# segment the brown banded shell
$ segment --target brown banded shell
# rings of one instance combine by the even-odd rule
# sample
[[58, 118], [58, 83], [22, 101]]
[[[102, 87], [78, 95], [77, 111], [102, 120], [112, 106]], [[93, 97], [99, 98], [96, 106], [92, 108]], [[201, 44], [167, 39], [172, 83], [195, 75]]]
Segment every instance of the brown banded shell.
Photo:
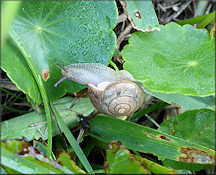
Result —
[[88, 90], [89, 97], [92, 103], [97, 110], [105, 114], [113, 116], [121, 116], [130, 115], [137, 111], [140, 107], [142, 104], [144, 100], [144, 92], [140, 86], [133, 82], [128, 80], [122, 80], [120, 81], [105, 83], [104, 87], [100, 87], [100, 83], [97, 87], [92, 85], [89, 85]]

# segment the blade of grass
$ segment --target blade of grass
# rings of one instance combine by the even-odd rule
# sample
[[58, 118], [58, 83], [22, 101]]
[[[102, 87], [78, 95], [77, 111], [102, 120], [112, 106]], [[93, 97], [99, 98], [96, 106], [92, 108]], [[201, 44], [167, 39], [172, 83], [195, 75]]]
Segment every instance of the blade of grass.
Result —
[[208, 25], [209, 23], [215, 19], [215, 11], [212, 13], [208, 14], [208, 16], [196, 27], [199, 29], [201, 29]]
[[52, 147], [52, 132], [51, 119], [51, 115], [49, 106], [48, 99], [45, 88], [43, 84], [42, 80], [38, 71], [35, 65], [32, 60], [31, 56], [28, 51], [24, 44], [20, 41], [22, 41], [18, 36], [15, 31], [11, 28], [9, 32], [10, 36], [13, 40], [23, 55], [30, 68], [37, 83], [39, 90], [40, 90], [40, 94], [42, 98], [44, 105], [46, 115], [48, 130], [48, 143], [47, 154], [48, 158], [50, 158]]
[[59, 124], [61, 130], [65, 135], [67, 139], [77, 155], [79, 159], [80, 160], [87, 171], [89, 173], [93, 171], [93, 170], [86, 157], [79, 145], [78, 145], [76, 140], [70, 131], [67, 126], [62, 119], [54, 105], [51, 102], [50, 104], [51, 108], [53, 112], [56, 117]]
[[17, 113], [21, 114], [25, 114], [30, 112], [29, 111], [25, 111], [12, 108], [11, 107], [0, 104], [1, 107], [6, 110]]
[[21, 100], [26, 101], [26, 98], [25, 98], [18, 96], [11, 92], [3, 88], [0, 88], [2, 91], [8, 94], [17, 98]]
[[191, 24], [192, 25], [200, 23], [204, 20], [210, 15], [210, 16], [216, 12], [214, 12], [204, 15], [192, 18], [184, 20], [179, 21], [175, 22], [180, 25]]
[[[88, 139], [88, 144], [83, 150], [83, 151], [85, 154], [87, 158], [94, 147], [95, 145], [95, 144], [91, 142], [90, 143]], [[78, 160], [77, 165], [81, 168], [82, 168], [82, 164], [80, 160]]]

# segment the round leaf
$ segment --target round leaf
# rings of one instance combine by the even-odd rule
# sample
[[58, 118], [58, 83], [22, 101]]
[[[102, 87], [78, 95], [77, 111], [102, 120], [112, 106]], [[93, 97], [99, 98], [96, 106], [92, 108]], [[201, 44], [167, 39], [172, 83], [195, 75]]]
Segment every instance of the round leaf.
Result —
[[[107, 65], [114, 51], [116, 40], [116, 36], [112, 30], [116, 24], [117, 20], [117, 10], [115, 2], [111, 1], [28, 1], [24, 1], [21, 5], [12, 27], [23, 44], [27, 49], [40, 74], [41, 78], [43, 70], [50, 74], [50, 78], [43, 82], [47, 92], [49, 100], [54, 100], [62, 96], [67, 92], [74, 92], [79, 90], [84, 87], [68, 80], [62, 83], [55, 89], [53, 85], [61, 78], [61, 69], [55, 64], [57, 61], [64, 66], [74, 63], [91, 62], [99, 62]], [[9, 56], [2, 58], [2, 67], [8, 74], [11, 73], [10, 77], [24, 92], [29, 94], [29, 96], [38, 102], [39, 100], [27, 90], [28, 86], [21, 87], [19, 84], [20, 77], [27, 82], [26, 84], [34, 83], [29, 80], [28, 76], [32, 75], [30, 70], [25, 72], [25, 74], [22, 73], [22, 64], [10, 67], [14, 60], [12, 51]], [[6, 58], [11, 64], [4, 64]], [[36, 82], [32, 86], [37, 87]]]
[[133, 34], [129, 40], [129, 45], [125, 46], [122, 52], [123, 57], [125, 60], [124, 69], [128, 71], [138, 80], [143, 81], [143, 85], [154, 92], [179, 93], [184, 95], [201, 96], [208, 96], [214, 94], [215, 90], [215, 69], [214, 62], [215, 52], [215, 48], [214, 46], [215, 40], [210, 37], [207, 30], [201, 29], [197, 29], [190, 25], [181, 26], [174, 23], [170, 23], [165, 26], [160, 27], [161, 31], [154, 31], [149, 33], [137, 32]]

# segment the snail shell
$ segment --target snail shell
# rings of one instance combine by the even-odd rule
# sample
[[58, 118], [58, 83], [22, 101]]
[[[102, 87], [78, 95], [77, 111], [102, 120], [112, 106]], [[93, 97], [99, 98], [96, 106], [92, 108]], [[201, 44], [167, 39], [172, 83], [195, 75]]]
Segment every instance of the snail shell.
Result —
[[124, 70], [119, 71], [120, 76], [117, 75], [116, 71], [102, 64], [98, 63], [91, 63], [73, 64], [64, 67], [57, 63], [62, 69], [63, 78], [61, 79], [54, 85], [55, 87], [64, 80], [69, 79], [78, 83], [88, 85], [88, 94], [91, 101], [95, 108], [99, 111], [105, 114], [113, 116], [120, 116], [131, 115], [139, 109], [142, 104], [144, 100], [144, 91], [139, 85], [135, 83], [133, 78], [131, 74]]
[[105, 114], [113, 116], [120, 116], [131, 115], [136, 111], [139, 109], [143, 102], [144, 98], [144, 92], [140, 86], [133, 82], [128, 80], [119, 80], [121, 81], [109, 82], [103, 82], [102, 86], [100, 83], [96, 88], [95, 86], [90, 84], [88, 87], [88, 94], [91, 101], [95, 108], [99, 111]]

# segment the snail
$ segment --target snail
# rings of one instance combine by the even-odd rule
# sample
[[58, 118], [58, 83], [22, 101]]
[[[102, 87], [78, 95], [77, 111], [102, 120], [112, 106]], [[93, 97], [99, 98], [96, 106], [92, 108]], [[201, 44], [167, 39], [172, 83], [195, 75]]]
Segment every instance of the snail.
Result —
[[118, 76], [116, 71], [102, 64], [98, 63], [92, 63], [72, 64], [64, 67], [57, 62], [56, 64], [59, 65], [62, 70], [63, 77], [54, 85], [55, 87], [63, 81], [69, 79], [76, 82], [81, 84], [88, 85], [88, 93], [90, 100], [93, 105], [98, 111], [111, 116], [130, 116], [139, 109], [142, 104], [144, 100], [144, 91], [139, 85], [135, 83], [132, 75], [128, 72], [124, 70], [119, 70], [120, 76]]

